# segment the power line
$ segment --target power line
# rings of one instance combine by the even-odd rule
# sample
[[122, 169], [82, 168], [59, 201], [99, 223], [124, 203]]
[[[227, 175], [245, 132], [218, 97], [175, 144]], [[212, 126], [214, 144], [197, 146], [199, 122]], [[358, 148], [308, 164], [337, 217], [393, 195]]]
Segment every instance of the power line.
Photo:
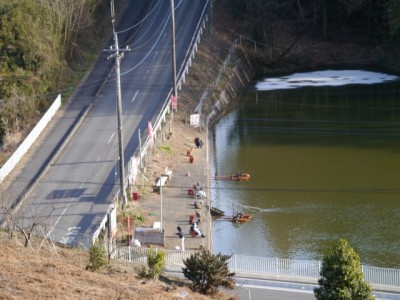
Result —
[[[227, 186], [213, 186], [212, 183], [210, 187], [201, 187], [206, 191], [232, 191], [230, 190], [238, 191], [261, 192], [279, 192], [296, 193], [301, 192], [324, 193], [329, 193], [333, 192], [338, 193], [396, 193], [400, 192], [400, 188], [359, 187], [337, 187], [315, 188], [302, 188], [294, 187], [296, 188], [286, 187], [253, 187], [235, 186], [235, 184]], [[175, 185], [171, 182], [166, 186], [169, 189], [182, 190], [183, 193], [186, 193], [190, 186]], [[80, 183], [75, 181], [57, 180], [40, 180], [39, 183]], [[96, 185], [113, 186], [117, 187], [117, 184], [113, 183], [93, 182], [87, 181], [84, 183], [90, 186]], [[27, 182], [33, 178], [26, 178], [22, 179], [18, 178], [13, 179], [11, 178], [7, 178], [3, 181], [12, 181]], [[156, 184], [138, 184], [137, 186], [141, 188], [154, 188]], [[10, 193], [3, 193], [3, 196], [7, 194], [12, 194], [11, 190]], [[188, 200], [194, 198], [188, 196]], [[215, 181], [215, 178], [210, 180]]]

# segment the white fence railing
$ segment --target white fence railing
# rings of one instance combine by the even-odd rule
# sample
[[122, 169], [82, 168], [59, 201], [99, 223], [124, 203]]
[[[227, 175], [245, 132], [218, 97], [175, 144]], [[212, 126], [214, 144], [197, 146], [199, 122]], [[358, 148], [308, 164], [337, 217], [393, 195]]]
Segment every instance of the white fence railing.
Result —
[[[230, 270], [241, 275], [261, 275], [294, 277], [308, 279], [317, 283], [322, 265], [322, 261], [308, 260], [297, 260], [249, 256], [239, 255], [233, 254], [229, 261], [229, 266]], [[365, 281], [371, 284], [400, 287], [400, 269], [383, 268], [367, 266], [362, 266]], [[115, 250], [115, 254], [114, 259], [122, 260], [130, 263], [139, 264], [147, 264], [147, 254], [150, 248], [122, 247]], [[181, 272], [184, 266], [183, 261], [198, 251], [163, 250], [166, 251], [167, 271]]]
[[377, 267], [367, 266], [362, 266], [363, 274], [364, 272], [364, 277], [366, 281], [371, 283], [385, 285], [396, 286], [400, 286], [400, 269], [381, 268]]
[[236, 272], [247, 273], [261, 273], [277, 275], [297, 276], [304, 277], [314, 278], [318, 278], [319, 274], [320, 266], [320, 261], [311, 261], [297, 260], [273, 258], [246, 256], [233, 254], [231, 258], [229, 265], [230, 269]]

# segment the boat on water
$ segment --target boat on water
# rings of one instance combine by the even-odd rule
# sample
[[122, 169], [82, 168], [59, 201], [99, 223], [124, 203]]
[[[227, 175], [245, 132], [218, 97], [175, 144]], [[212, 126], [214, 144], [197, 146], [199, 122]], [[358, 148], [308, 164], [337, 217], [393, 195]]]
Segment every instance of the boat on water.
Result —
[[250, 178], [250, 174], [246, 173], [239, 173], [231, 175], [231, 180], [234, 181], [248, 181]]
[[238, 173], [234, 174], [225, 176], [217, 176], [216, 175], [215, 180], [223, 180], [240, 181], [248, 181], [250, 178], [250, 174], [246, 173]]
[[223, 213], [225, 212], [217, 208], [213, 207], [210, 208], [210, 212], [213, 218], [214, 217], [219, 217], [224, 216], [225, 213]]
[[251, 214], [247, 214], [239, 213], [234, 216], [230, 218], [230, 221], [236, 223], [243, 223], [247, 222], [253, 218], [253, 215]]

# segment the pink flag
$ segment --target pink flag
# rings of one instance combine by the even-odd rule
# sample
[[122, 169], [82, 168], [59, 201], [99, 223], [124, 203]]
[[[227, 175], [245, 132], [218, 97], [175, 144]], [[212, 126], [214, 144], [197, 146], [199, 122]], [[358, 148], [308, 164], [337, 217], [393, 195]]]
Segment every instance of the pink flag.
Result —
[[173, 110], [177, 110], [177, 97], [172, 95], [171, 98], [172, 111]]
[[148, 125], [147, 127], [148, 131], [148, 135], [150, 140], [151, 145], [153, 145], [153, 132], [152, 125], [150, 121], [148, 121]]
[[138, 171], [138, 169], [139, 161], [137, 157], [132, 157], [131, 160], [131, 177], [130, 175], [131, 185], [133, 185], [134, 187], [135, 184]]

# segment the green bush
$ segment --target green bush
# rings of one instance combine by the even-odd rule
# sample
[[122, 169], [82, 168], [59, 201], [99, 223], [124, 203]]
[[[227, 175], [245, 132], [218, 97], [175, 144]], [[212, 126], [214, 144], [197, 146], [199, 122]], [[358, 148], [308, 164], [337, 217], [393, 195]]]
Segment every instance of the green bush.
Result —
[[142, 266], [138, 273], [139, 276], [145, 278], [150, 278], [154, 280], [158, 280], [159, 276], [163, 274], [166, 266], [166, 252], [162, 250], [157, 250], [152, 247], [151, 247], [147, 255], [147, 268], [146, 266]]
[[219, 285], [220, 286], [233, 289], [235, 285], [234, 277], [235, 273], [229, 271], [228, 262], [231, 256], [220, 254], [214, 255], [209, 251], [203, 250], [203, 251], [192, 255], [184, 261], [185, 268], [183, 268], [183, 273], [186, 278], [192, 282], [190, 288], [194, 291], [206, 295], [217, 293]]
[[100, 243], [95, 243], [90, 247], [89, 252], [89, 264], [86, 268], [93, 271], [96, 271], [100, 269], [108, 264], [107, 255], [107, 254], [105, 250]]
[[314, 289], [314, 293], [317, 300], [371, 300], [376, 298], [371, 293], [371, 288], [368, 283], [364, 282], [363, 273], [361, 269], [360, 259], [357, 253], [353, 250], [345, 239], [340, 239], [337, 245], [331, 250], [330, 254], [324, 257], [320, 277], [318, 281], [320, 287]]

